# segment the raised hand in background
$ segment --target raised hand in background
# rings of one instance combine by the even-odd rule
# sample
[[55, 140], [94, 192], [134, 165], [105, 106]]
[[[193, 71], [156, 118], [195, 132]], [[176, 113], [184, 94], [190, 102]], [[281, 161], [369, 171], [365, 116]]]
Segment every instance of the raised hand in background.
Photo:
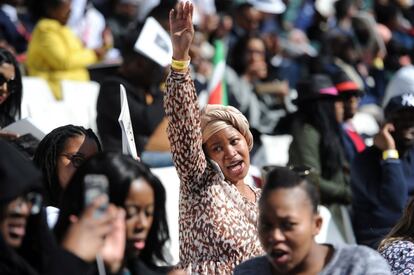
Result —
[[169, 16], [170, 29], [170, 33], [172, 41], [173, 51], [173, 59], [178, 60], [190, 60], [189, 52], [190, 46], [192, 42], [194, 35], [194, 30], [192, 21], [193, 9], [193, 4], [189, 2], [179, 2], [176, 7], [176, 8], [171, 10]]

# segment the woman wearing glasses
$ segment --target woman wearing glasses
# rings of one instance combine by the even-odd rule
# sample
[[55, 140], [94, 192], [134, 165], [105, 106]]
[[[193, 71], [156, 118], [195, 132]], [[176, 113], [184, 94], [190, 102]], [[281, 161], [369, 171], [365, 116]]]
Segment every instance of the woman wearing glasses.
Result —
[[[38, 147], [35, 153], [33, 161], [43, 173], [45, 193], [45, 206], [57, 207], [63, 190], [76, 170], [86, 159], [101, 151], [101, 145], [95, 133], [90, 129], [86, 129], [80, 126], [66, 125], [55, 129], [43, 138]], [[52, 224], [54, 219], [52, 215], [50, 220]]]
[[385, 275], [391, 275], [390, 269], [385, 260], [375, 251], [367, 247], [354, 245], [324, 244], [316, 243], [314, 238], [319, 232], [323, 221], [318, 212], [319, 194], [314, 184], [307, 178], [290, 169], [282, 167], [276, 167], [267, 172], [264, 186], [259, 203], [259, 219], [258, 228], [260, 241], [267, 255], [254, 258], [236, 267], [234, 274], [239, 275], [257, 274], [266, 275], [299, 274], [315, 274], [326, 275], [333, 274], [366, 275], [370, 274]]
[[4, 49], [0, 48], [0, 138], [12, 139], [17, 137], [17, 134], [3, 131], [1, 129], [14, 122], [18, 119], [20, 119], [21, 104], [22, 96], [22, 81], [20, 72], [18, 66], [17, 62], [12, 54], [8, 51]]

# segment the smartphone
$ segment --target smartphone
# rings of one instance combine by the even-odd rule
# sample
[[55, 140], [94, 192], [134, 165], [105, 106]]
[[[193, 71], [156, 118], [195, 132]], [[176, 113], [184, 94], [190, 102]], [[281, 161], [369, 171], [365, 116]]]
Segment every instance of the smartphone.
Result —
[[84, 178], [84, 184], [85, 190], [84, 194], [85, 198], [85, 208], [89, 206], [96, 198], [102, 195], [106, 195], [108, 199], [96, 210], [94, 214], [94, 218], [98, 218], [106, 211], [109, 202], [108, 189], [109, 182], [107, 177], [102, 174], [87, 174]]

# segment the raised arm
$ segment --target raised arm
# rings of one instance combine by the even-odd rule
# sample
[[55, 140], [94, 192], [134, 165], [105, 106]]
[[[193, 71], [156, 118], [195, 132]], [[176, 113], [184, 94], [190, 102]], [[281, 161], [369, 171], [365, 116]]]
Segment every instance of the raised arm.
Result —
[[170, 31], [173, 49], [173, 60], [190, 60], [189, 51], [194, 35], [194, 30], [192, 22], [193, 7], [192, 3], [188, 2], [179, 2], [176, 8], [171, 10], [169, 15]]
[[197, 98], [193, 82], [188, 71], [189, 55], [189, 50], [194, 34], [192, 22], [193, 5], [188, 2], [184, 3], [180, 2], [175, 9], [170, 11], [170, 30], [173, 48], [173, 63], [171, 67], [171, 72], [167, 80], [167, 91], [164, 98], [165, 113], [169, 120], [168, 133], [174, 162], [182, 183], [182, 188], [191, 187], [187, 184], [196, 184], [204, 172], [206, 165], [206, 161], [204, 153], [202, 149], [202, 137], [200, 123], [200, 116]]

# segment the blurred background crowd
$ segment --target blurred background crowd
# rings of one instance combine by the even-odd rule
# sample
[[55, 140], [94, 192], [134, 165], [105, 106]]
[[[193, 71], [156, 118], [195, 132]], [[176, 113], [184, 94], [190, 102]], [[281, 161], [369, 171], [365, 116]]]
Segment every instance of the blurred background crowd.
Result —
[[[200, 107], [213, 103], [235, 106], [247, 119], [255, 142], [251, 151], [251, 185], [262, 188], [261, 172], [271, 165], [298, 167], [312, 175], [318, 186], [322, 204], [329, 210], [342, 242], [363, 244], [377, 249], [383, 239], [397, 223], [414, 191], [414, 4], [408, 0], [192, 0], [194, 7], [194, 38], [190, 48], [190, 71]], [[51, 228], [57, 222], [59, 237], [65, 248], [86, 261], [97, 251], [84, 256], [76, 234], [69, 229], [71, 213], [78, 214], [84, 210], [60, 199], [76, 170], [90, 157], [102, 151], [122, 152], [122, 135], [118, 120], [121, 109], [119, 86], [124, 85], [127, 95], [136, 148], [142, 162], [152, 168], [173, 167], [170, 142], [167, 136], [167, 119], [163, 105], [163, 97], [170, 68], [161, 64], [149, 54], [136, 49], [136, 43], [142, 33], [148, 18], [153, 18], [169, 33], [169, 13], [178, 3], [174, 0], [0, 0], [0, 138], [14, 145], [26, 159], [32, 160], [43, 173], [45, 206], [49, 206], [48, 221]], [[93, 113], [83, 126], [70, 116], [63, 122], [44, 128], [42, 138], [27, 137], [6, 128], [27, 116], [36, 119], [34, 109], [41, 107], [46, 111], [42, 122], [53, 121], [59, 107], [48, 109], [51, 104], [69, 102], [71, 91], [65, 91], [65, 80], [89, 84], [81, 87], [94, 90], [92, 98], [89, 92], [75, 87], [68, 114], [80, 113], [81, 105]], [[160, 250], [168, 238], [165, 213], [165, 191], [145, 166], [138, 173], [144, 177], [150, 193], [162, 189], [160, 199], [151, 195], [152, 200], [164, 205], [158, 211], [156, 228], [163, 237], [151, 232], [155, 246], [144, 251], [143, 263], [155, 266], [154, 260], [171, 263], [171, 259], [165, 259]], [[122, 214], [116, 206], [123, 207], [128, 194], [123, 194], [119, 202], [111, 201], [113, 208], [108, 210], [106, 224]], [[30, 85], [35, 80], [43, 81], [49, 100], [42, 101], [38, 85]], [[61, 207], [67, 211], [58, 220], [53, 211]], [[62, 254], [56, 254], [56, 262], [73, 260]], [[98, 161], [112, 161], [114, 156], [103, 155]], [[32, 186], [18, 192], [37, 190]], [[19, 228], [12, 233], [19, 235]]]

